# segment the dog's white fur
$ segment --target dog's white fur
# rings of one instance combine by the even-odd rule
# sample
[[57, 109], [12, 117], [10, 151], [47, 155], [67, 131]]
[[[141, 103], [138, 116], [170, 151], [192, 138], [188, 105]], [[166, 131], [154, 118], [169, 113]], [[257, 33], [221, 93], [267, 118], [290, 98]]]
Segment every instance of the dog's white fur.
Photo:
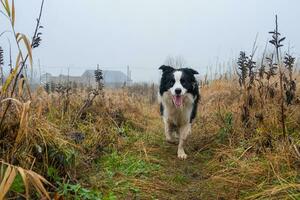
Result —
[[174, 73], [175, 83], [171, 89], [170, 87], [170, 90], [172, 94], [172, 95], [176, 95], [175, 90], [177, 89], [181, 89], [182, 92], [180, 93], [183, 95], [185, 94], [187, 90], [183, 87], [180, 81], [182, 74], [182, 72], [181, 71], [177, 71]]
[[[194, 100], [192, 94], [186, 93], [186, 89], [182, 87], [179, 80], [180, 86], [171, 87], [169, 91], [164, 93], [163, 96], [158, 95], [159, 97], [159, 101], [164, 105], [163, 119], [165, 127], [165, 136], [167, 141], [173, 143], [174, 141], [174, 133], [177, 133], [179, 136], [179, 141], [177, 154], [179, 159], [186, 159], [187, 157], [183, 147], [185, 141], [187, 137], [191, 132], [191, 127], [190, 118], [193, 107]], [[175, 89], [171, 88], [176, 88], [181, 87], [182, 91], [184, 91], [183, 98], [183, 104], [180, 108], [176, 108], [172, 101], [172, 94], [176, 94], [175, 93]], [[180, 76], [175, 71], [175, 80], [178, 81], [178, 75], [180, 80], [181, 73]], [[176, 78], [177, 75], [177, 80]]]

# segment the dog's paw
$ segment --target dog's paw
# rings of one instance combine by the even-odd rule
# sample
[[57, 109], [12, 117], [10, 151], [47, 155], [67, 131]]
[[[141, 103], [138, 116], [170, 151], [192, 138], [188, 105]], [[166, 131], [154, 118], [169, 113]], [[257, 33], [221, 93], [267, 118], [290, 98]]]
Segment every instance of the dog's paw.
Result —
[[187, 158], [187, 156], [184, 151], [178, 151], [178, 158], [182, 160], [188, 159]]

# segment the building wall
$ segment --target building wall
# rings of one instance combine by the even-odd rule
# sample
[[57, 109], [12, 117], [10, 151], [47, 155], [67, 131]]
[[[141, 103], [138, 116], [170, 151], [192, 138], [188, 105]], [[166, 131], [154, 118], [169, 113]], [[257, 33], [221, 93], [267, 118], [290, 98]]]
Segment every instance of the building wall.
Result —
[[[83, 84], [85, 86], [96, 86], [96, 84], [94, 76], [94, 70], [87, 70], [80, 76], [67, 76], [65, 75], [53, 76], [50, 74], [44, 74], [42, 77], [42, 82], [46, 83], [47, 82], [62, 83], [71, 82], [75, 82], [79, 84]], [[103, 82], [105, 87], [115, 88], [116, 87], [121, 87], [125, 84], [128, 85], [128, 78], [123, 72], [119, 71], [114, 71], [104, 70], [103, 73]]]

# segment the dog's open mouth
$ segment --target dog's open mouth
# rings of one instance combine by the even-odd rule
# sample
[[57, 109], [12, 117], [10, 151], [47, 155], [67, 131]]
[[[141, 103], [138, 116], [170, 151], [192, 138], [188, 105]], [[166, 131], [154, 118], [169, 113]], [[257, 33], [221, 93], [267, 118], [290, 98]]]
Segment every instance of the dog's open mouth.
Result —
[[172, 96], [172, 97], [174, 105], [178, 108], [182, 106], [183, 102], [183, 96], [179, 95], [176, 95]]

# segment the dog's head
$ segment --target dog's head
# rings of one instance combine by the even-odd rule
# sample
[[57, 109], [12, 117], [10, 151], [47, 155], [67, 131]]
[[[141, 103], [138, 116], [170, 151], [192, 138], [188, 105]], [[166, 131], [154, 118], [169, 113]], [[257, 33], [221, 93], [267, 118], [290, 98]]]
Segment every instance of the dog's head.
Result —
[[165, 92], [169, 92], [171, 93], [173, 102], [176, 107], [178, 107], [182, 106], [184, 96], [189, 93], [193, 95], [198, 89], [198, 85], [196, 79], [194, 75], [199, 73], [198, 72], [194, 70], [189, 68], [185, 68], [175, 69], [173, 67], [162, 65], [159, 69], [163, 71], [163, 72], [160, 85], [160, 95], [162, 96]]

